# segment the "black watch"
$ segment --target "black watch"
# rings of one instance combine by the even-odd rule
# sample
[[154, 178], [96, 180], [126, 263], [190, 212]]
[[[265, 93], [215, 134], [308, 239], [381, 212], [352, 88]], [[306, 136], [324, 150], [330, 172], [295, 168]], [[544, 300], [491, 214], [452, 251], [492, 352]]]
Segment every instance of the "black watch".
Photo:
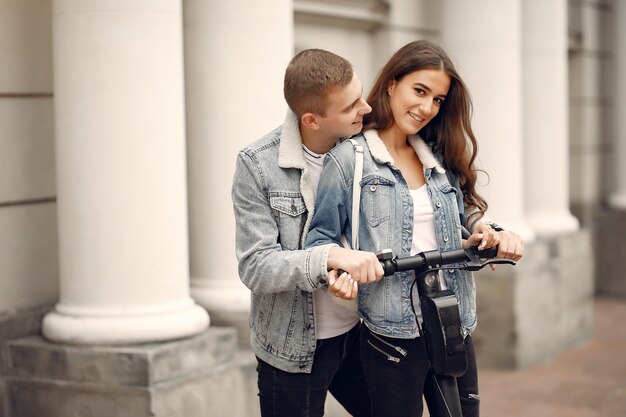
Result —
[[497, 232], [504, 231], [504, 229], [497, 224], [495, 223], [492, 223], [488, 224], [493, 230]]

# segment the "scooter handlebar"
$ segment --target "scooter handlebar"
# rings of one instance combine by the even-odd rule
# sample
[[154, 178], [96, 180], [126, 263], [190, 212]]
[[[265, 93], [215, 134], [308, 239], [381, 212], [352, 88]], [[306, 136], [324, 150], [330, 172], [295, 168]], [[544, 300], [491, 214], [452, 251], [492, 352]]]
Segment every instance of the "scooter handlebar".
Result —
[[498, 246], [484, 250], [479, 250], [474, 247], [463, 249], [441, 252], [437, 250], [422, 252], [412, 256], [394, 257], [392, 251], [388, 249], [384, 250], [377, 254], [383, 268], [385, 277], [398, 272], [412, 270], [420, 272], [424, 272], [431, 269], [436, 270], [452, 265], [459, 264], [460, 269], [474, 270], [478, 270], [491, 263], [501, 263], [515, 265], [514, 261], [506, 259], [493, 259], [497, 256], [498, 250]]

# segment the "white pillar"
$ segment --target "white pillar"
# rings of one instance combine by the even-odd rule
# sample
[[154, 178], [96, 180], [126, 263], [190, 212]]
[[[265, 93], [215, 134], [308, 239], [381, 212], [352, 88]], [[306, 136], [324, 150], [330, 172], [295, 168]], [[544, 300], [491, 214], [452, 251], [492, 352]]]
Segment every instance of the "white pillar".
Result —
[[442, 42], [472, 94], [474, 110], [473, 115], [473, 128], [480, 146], [478, 162], [479, 167], [485, 169], [491, 178], [488, 184], [484, 175], [479, 175], [479, 191], [489, 203], [489, 216], [507, 229], [515, 230], [527, 241], [534, 239], [534, 233], [524, 219], [524, 183], [522, 81], [521, 18], [522, 0], [477, 0], [469, 2], [464, 0], [444, 0], [442, 10]]
[[614, 96], [615, 104], [615, 110], [614, 153], [613, 175], [615, 175], [615, 191], [608, 197], [608, 202], [611, 207], [623, 210], [626, 210], [626, 80], [623, 75], [626, 73], [626, 44], [623, 39], [626, 39], [626, 1], [622, 0], [613, 2], [615, 14], [615, 26], [616, 34], [613, 40], [616, 68], [615, 75], [615, 92]]
[[52, 341], [81, 344], [118, 344], [152, 342], [190, 336], [202, 331], [208, 326], [208, 314], [189, 297], [185, 162], [181, 8], [179, 0], [55, 0], [53, 8], [54, 74], [60, 273], [60, 303], [43, 320], [43, 334]]
[[192, 296], [202, 305], [210, 311], [213, 319], [249, 311], [249, 292], [239, 280], [235, 255], [234, 219], [231, 196], [231, 189], [237, 151], [282, 123], [287, 108], [283, 96], [283, 79], [285, 69], [293, 54], [293, 8], [291, 0], [246, 1], [242, 0], [226, 1], [184, 0], [185, 69], [188, 154], [191, 272]]
[[524, 0], [523, 5], [523, 127], [526, 220], [539, 236], [552, 236], [577, 230], [580, 222], [569, 212], [569, 170], [568, 117], [567, 0]]

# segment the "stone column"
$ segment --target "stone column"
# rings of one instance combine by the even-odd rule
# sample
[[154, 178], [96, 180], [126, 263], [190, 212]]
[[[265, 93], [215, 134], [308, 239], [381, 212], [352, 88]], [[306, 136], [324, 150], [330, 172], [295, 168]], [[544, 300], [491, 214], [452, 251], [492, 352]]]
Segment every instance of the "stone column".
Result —
[[442, 43], [450, 55], [471, 92], [474, 106], [473, 119], [473, 128], [480, 146], [478, 162], [479, 167], [485, 169], [489, 175], [489, 182], [484, 175], [479, 176], [479, 191], [489, 202], [489, 216], [507, 229], [515, 230], [527, 241], [534, 239], [534, 233], [524, 219], [524, 161], [522, 93], [521, 12], [522, 4], [521, 0], [481, 0], [469, 2], [461, 0], [447, 0], [443, 2], [442, 19]]
[[615, 104], [615, 119], [616, 121], [613, 139], [614, 147], [614, 168], [613, 175], [615, 175], [615, 189], [608, 199], [609, 205], [614, 208], [622, 210], [626, 210], [626, 79], [623, 78], [626, 71], [626, 43], [623, 42], [626, 37], [626, 1], [615, 1], [613, 4], [615, 16], [615, 22], [614, 26], [616, 31], [613, 41], [615, 57], [615, 92], [614, 96]]
[[60, 275], [60, 301], [54, 310], [43, 319], [43, 334], [52, 341], [80, 344], [120, 344], [159, 341], [184, 337], [202, 332], [209, 325], [206, 311], [195, 304], [189, 295], [185, 160], [181, 4], [176, 0], [55, 0], [53, 5], [54, 73]]
[[577, 230], [580, 222], [569, 212], [569, 175], [567, 51], [567, 0], [544, 1], [540, 0], [528, 0], [523, 2], [523, 141], [524, 158], [526, 219], [538, 236], [550, 236]]
[[187, 123], [191, 268], [191, 292], [196, 301], [209, 310], [214, 323], [240, 324], [247, 332], [247, 313], [249, 309], [249, 292], [239, 280], [235, 255], [234, 216], [230, 194], [237, 152], [246, 145], [282, 123], [287, 108], [282, 94], [284, 71], [293, 54], [293, 8], [291, 0], [272, 0], [263, 2], [183, 0], [184, 16], [186, 101]]

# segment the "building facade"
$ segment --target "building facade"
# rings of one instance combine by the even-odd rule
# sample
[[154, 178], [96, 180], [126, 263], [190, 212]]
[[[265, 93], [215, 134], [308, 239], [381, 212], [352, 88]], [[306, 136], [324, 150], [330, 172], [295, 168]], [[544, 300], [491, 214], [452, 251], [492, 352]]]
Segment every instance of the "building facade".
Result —
[[473, 94], [473, 123], [480, 147], [478, 164], [490, 175], [481, 177], [481, 191], [490, 205], [489, 216], [525, 237], [526, 254], [520, 265], [477, 274], [479, 325], [475, 335], [480, 367], [528, 368], [586, 340], [591, 332], [593, 295], [599, 293], [626, 298], [626, 281], [620, 279], [626, 260], [626, 81], [618, 75], [626, 73], [626, 1], [622, 0], [364, 0], [0, 0], [0, 350], [0, 417], [85, 415], [257, 416], [255, 362], [247, 348], [248, 290], [238, 281], [234, 245], [234, 225], [230, 189], [237, 151], [282, 122], [286, 107], [282, 95], [283, 70], [294, 53], [310, 47], [326, 48], [351, 60], [367, 92], [383, 63], [401, 46], [420, 37], [436, 40], [446, 48]]

